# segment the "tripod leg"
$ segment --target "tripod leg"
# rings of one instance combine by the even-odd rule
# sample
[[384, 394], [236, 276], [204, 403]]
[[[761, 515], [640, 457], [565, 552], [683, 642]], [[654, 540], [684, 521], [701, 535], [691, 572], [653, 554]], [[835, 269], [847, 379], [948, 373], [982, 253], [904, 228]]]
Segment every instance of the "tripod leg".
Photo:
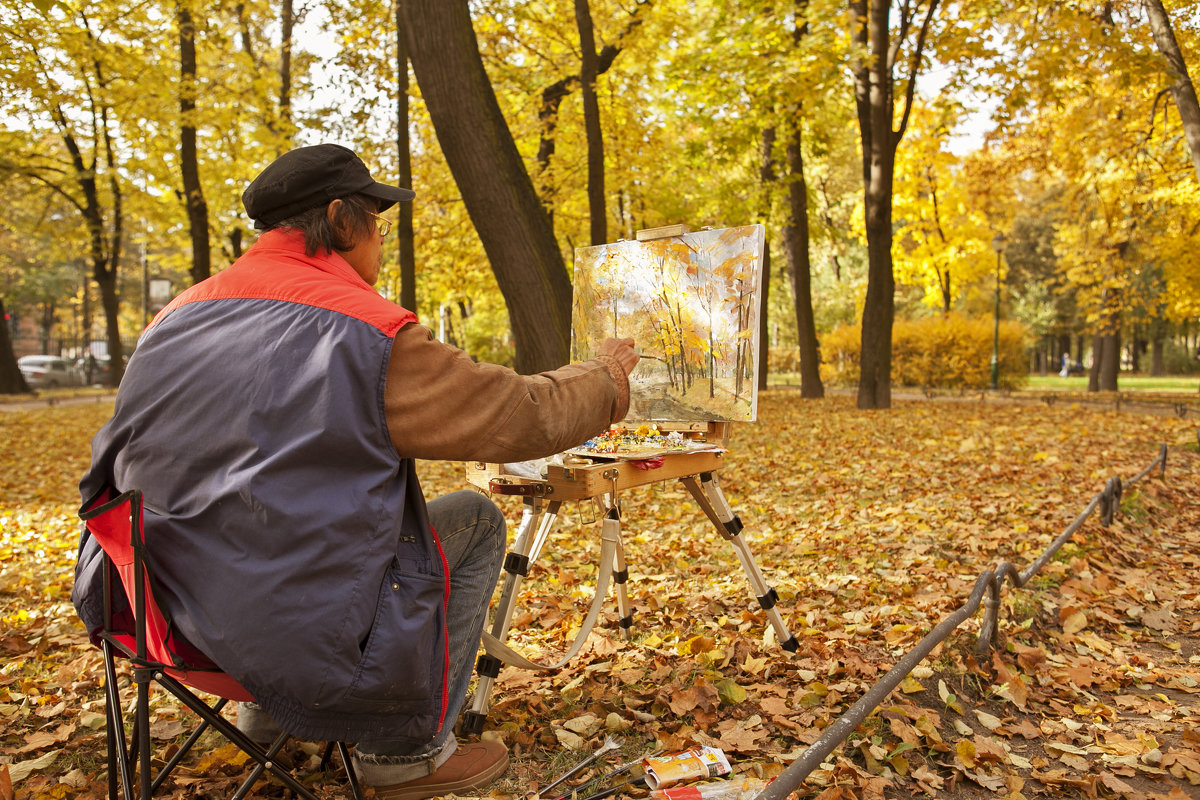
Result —
[[785, 624], [777, 607], [778, 596], [774, 588], [768, 587], [758, 566], [741, 532], [743, 527], [741, 521], [732, 511], [720, 488], [715, 473], [711, 472], [695, 476], [680, 478], [701, 508], [717, 528], [719, 533], [734, 547], [757, 601], [767, 614], [768, 618], [785, 650], [792, 652], [798, 651], [798, 643]]
[[[556, 518], [561, 501], [552, 501], [544, 505], [543, 500], [537, 497], [524, 498], [522, 518], [514, 544], [514, 549], [507, 554], [504, 564], [505, 578], [500, 600], [494, 615], [491, 634], [503, 642], [507, 637], [521, 584], [532, 562], [530, 554], [541, 548]], [[465, 735], [481, 734], [489, 706], [491, 689], [503, 663], [499, 659], [485, 653], [477, 661], [478, 680], [471, 709], [463, 713], [462, 730]]]
[[623, 637], [627, 640], [632, 638], [631, 630], [633, 619], [633, 614], [626, 587], [628, 576], [627, 564], [625, 559], [620, 531], [620, 516], [618, 508], [614, 505], [608, 510], [602, 523], [603, 531], [610, 534], [616, 541], [616, 548], [613, 558], [613, 578], [620, 617], [619, 621]]

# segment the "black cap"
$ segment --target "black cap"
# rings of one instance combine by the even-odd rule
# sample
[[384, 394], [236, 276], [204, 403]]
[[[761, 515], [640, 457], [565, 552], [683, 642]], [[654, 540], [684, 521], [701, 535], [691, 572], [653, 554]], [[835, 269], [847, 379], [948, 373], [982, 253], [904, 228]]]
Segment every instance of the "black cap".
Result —
[[321, 144], [299, 148], [285, 153], [269, 165], [251, 182], [241, 197], [247, 214], [254, 220], [256, 229], [267, 228], [298, 213], [327, 204], [333, 200], [355, 194], [362, 194], [378, 199], [380, 212], [400, 201], [412, 200], [416, 195], [413, 191], [376, 182], [361, 159], [351, 150], [336, 144]]

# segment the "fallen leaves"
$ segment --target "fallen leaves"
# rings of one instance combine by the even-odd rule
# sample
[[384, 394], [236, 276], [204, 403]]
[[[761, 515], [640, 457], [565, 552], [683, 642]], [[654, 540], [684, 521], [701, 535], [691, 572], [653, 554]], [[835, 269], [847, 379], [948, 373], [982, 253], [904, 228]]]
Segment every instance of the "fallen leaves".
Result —
[[[1001, 646], [975, 664], [976, 619], [939, 647], [805, 784], [804, 799], [857, 800], [924, 794], [937, 798], [976, 797], [981, 790], [1014, 800], [1067, 791], [1105, 800], [1178, 800], [1195, 796], [1200, 774], [1198, 641], [1200, 637], [1200, 467], [1193, 424], [1173, 419], [1132, 416], [1065, 408], [1014, 409], [1002, 405], [942, 402], [900, 405], [888, 412], [860, 412], [842, 398], [806, 403], [787, 391], [760, 394], [759, 422], [737, 426], [721, 483], [800, 648], [785, 655], [749, 590], [737, 558], [681, 487], [666, 482], [622, 497], [622, 523], [634, 615], [633, 642], [623, 641], [611, 609], [576, 660], [556, 673], [500, 672], [487, 727], [513, 751], [513, 768], [495, 793], [515, 795], [553, 775], [565, 752], [592, 749], [606, 733], [619, 731], [632, 752], [707, 744], [725, 749], [738, 766], [776, 773], [808, 747], [942, 618], [962, 605], [978, 574], [1003, 559], [1022, 567], [1037, 557], [1112, 475], [1130, 476], [1154, 458], [1163, 440], [1172, 447], [1166, 480], [1149, 479], [1126, 491], [1118, 521], [1107, 531], [1091, 520], [1022, 591], [1006, 587], [1000, 614]], [[90, 436], [106, 417], [104, 407], [86, 406], [1, 416], [13, 469], [0, 470], [0, 588], [5, 624], [0, 635], [0, 716], [5, 724], [0, 754], [23, 797], [82, 798], [103, 770], [103, 707], [97, 654], [86, 642], [67, 600], [77, 533], [75, 485], [85, 466]], [[592, 510], [564, 505], [562, 519], [523, 587], [512, 642], [530, 653], [561, 652], [582, 620], [595, 578]], [[244, 770], [233, 751], [212, 747], [189, 763], [190, 776], [172, 789], [180, 798]], [[459, 465], [421, 463], [423, 485], [431, 496], [464, 486]], [[189, 717], [176, 707], [155, 704], [154, 735], [170, 742]], [[514, 524], [521, 511], [515, 502], [505, 508]]]

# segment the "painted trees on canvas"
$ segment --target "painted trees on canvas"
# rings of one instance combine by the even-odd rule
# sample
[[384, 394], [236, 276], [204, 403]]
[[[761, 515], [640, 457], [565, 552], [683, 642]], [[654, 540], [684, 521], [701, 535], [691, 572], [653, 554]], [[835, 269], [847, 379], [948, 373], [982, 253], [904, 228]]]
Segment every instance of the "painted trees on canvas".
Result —
[[641, 242], [627, 241], [579, 249], [576, 253], [572, 357], [577, 360], [589, 358], [594, 344], [610, 336], [633, 337], [644, 357], [631, 379], [631, 418], [653, 420], [751, 420], [755, 417], [757, 304], [765, 229], [755, 225], [696, 232]]

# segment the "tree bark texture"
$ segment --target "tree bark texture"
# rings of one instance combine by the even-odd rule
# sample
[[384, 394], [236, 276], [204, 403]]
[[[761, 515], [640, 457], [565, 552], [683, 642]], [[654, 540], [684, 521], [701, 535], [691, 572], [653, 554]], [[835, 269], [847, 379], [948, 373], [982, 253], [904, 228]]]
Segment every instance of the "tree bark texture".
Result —
[[759, 290], [759, 305], [758, 312], [759, 342], [756, 357], [756, 385], [759, 390], [766, 390], [768, 386], [770, 343], [769, 328], [769, 297], [772, 271], [770, 249], [770, 237], [765, 234], [764, 239], [762, 274], [762, 280]]
[[0, 297], [0, 394], [25, 394], [31, 391], [18, 366], [9, 329], [9, 325], [2, 297]]
[[438, 141], [489, 259], [507, 306], [516, 347], [516, 369], [531, 374], [560, 366], [568, 360], [571, 307], [571, 284], [547, 215], [540, 202], [502, 114], [481, 59], [466, 0], [401, 0], [400, 5], [412, 66], [435, 129]]
[[[107, 250], [107, 270], [103, 270], [103, 281], [100, 276], [102, 270], [97, 267], [97, 279], [101, 292], [101, 300], [106, 318], [107, 343], [111, 367], [108, 377], [108, 386], [118, 387], [124, 371], [124, 350], [120, 335], [117, 275], [122, 256], [123, 234], [123, 196], [116, 167], [112, 141], [108, 128], [107, 107], [101, 115], [110, 193], [112, 198], [112, 227]], [[95, 205], [99, 212], [98, 197]]]
[[1171, 89], [1180, 117], [1198, 180], [1200, 180], [1200, 103], [1169, 19], [1161, 0], [1142, 0], [1149, 19], [1154, 39], [1159, 50], [1168, 62], [1168, 69], [1174, 79]]
[[760, 135], [759, 156], [760, 203], [758, 218], [765, 228], [762, 274], [762, 280], [759, 290], [759, 343], [757, 357], [757, 388], [765, 391], [768, 387], [770, 344], [769, 319], [769, 300], [772, 277], [771, 252], [771, 238], [768, 224], [771, 216], [772, 198], [772, 187], [776, 180], [776, 174], [774, 156], [774, 147], [777, 135], [774, 126], [763, 129]]
[[818, 399], [825, 396], [819, 370], [820, 359], [812, 303], [810, 245], [810, 230], [808, 216], [808, 193], [804, 170], [801, 121], [798, 109], [787, 144], [789, 221], [786, 232], [788, 265], [792, 286], [799, 348], [801, 379], [801, 397]]
[[280, 18], [281, 34], [279, 110], [285, 136], [289, 142], [295, 134], [295, 128], [292, 117], [291, 101], [292, 89], [292, 48], [295, 17], [293, 0], [281, 0]]
[[194, 18], [185, 1], [176, 5], [180, 55], [180, 103], [181, 119], [180, 166], [192, 247], [193, 262], [191, 272], [192, 284], [198, 283], [211, 275], [207, 204], [204, 197], [199, 174], [195, 120], [197, 87], [197, 71]]
[[575, 0], [574, 5], [576, 21], [580, 39], [581, 57], [580, 79], [587, 147], [588, 177], [587, 191], [589, 207], [590, 235], [591, 245], [597, 245], [607, 243], [607, 219], [605, 193], [604, 145], [596, 89], [598, 62], [595, 45], [593, 24], [587, 0]]
[[[787, 157], [789, 222], [786, 236], [789, 272], [792, 284], [800, 361], [802, 398], [818, 399], [825, 396], [820, 374], [820, 357], [812, 303], [810, 237], [808, 190], [803, 157], [803, 103], [796, 103], [792, 118], [786, 150]], [[792, 40], [795, 47], [800, 48], [808, 31], [808, 0], [797, 0]]]
[[[395, 16], [397, 35], [397, 132], [398, 186], [412, 187], [409, 97], [409, 58], [405, 30], [399, 7], [397, 6]], [[417, 307], [415, 267], [415, 235], [413, 217], [413, 203], [402, 202], [398, 204], [397, 235], [397, 250], [400, 278], [400, 306], [415, 311]]]
[[868, 250], [868, 284], [862, 318], [860, 366], [857, 406], [863, 409], [889, 408], [891, 403], [890, 369], [894, 307], [894, 279], [891, 252], [891, 205], [895, 147], [895, 135], [893, 131], [893, 88], [889, 62], [889, 3], [851, 0], [855, 43], [868, 50], [869, 57], [854, 66], [856, 106], [861, 138], [865, 225]]
[[1120, 333], [1121, 315], [1120, 311], [1121, 301], [1121, 293], [1118, 289], [1106, 290], [1101, 334], [1103, 342], [1098, 375], [1100, 391], [1117, 391], [1121, 357], [1121, 340]]
[[[559, 79], [542, 89], [538, 114], [540, 134], [537, 162], [538, 190], [543, 202], [549, 210], [553, 193], [552, 183], [546, 175], [556, 148], [557, 117], [562, 101], [571, 94], [580, 82], [580, 74], [572, 74]], [[596, 59], [595, 76], [603, 75], [609, 69], [622, 49], [622, 44], [608, 44], [601, 49]], [[630, 12], [630, 18], [620, 38], [624, 38], [641, 24], [639, 13], [643, 7], [650, 4], [650, 0], [638, 0]]]
[[[116, 172], [110, 138], [107, 129], [107, 108], [95, 116], [101, 129], [94, 132], [94, 138], [103, 139], [106, 143], [110, 187], [113, 198], [113, 222], [111, 239], [106, 234], [104, 218], [97, 182], [98, 156], [93, 155], [91, 165], [87, 164], [69, 123], [60, 106], [52, 111], [71, 160], [73, 177], [82, 195], [82, 201], [73, 201], [84, 219], [88, 231], [89, 251], [88, 255], [93, 277], [97, 284], [105, 317], [107, 346], [113, 368], [111, 375], [112, 385], [117, 385], [123, 372], [123, 346], [120, 337], [117, 277], [120, 260], [123, 219], [120, 183]], [[103, 77], [97, 73], [98, 82], [103, 86]]]
[[[868, 56], [856, 59], [853, 68], [856, 108], [860, 128], [864, 192], [864, 216], [868, 253], [868, 286], [863, 309], [858, 404], [859, 409], [889, 408], [891, 403], [891, 357], [895, 286], [891, 251], [893, 182], [896, 149], [905, 132], [914, 101], [917, 77], [938, 0], [930, 0], [922, 13], [919, 0], [896, 5], [899, 16], [897, 40], [893, 42], [890, 29], [890, 13], [894, 4], [881, 0], [850, 0], [852, 40]], [[895, 128], [894, 62], [901, 50], [902, 38], [912, 31], [917, 31], [908, 57], [906, 90], [900, 122]], [[925, 15], [920, 27], [914, 25], [918, 14]]]

